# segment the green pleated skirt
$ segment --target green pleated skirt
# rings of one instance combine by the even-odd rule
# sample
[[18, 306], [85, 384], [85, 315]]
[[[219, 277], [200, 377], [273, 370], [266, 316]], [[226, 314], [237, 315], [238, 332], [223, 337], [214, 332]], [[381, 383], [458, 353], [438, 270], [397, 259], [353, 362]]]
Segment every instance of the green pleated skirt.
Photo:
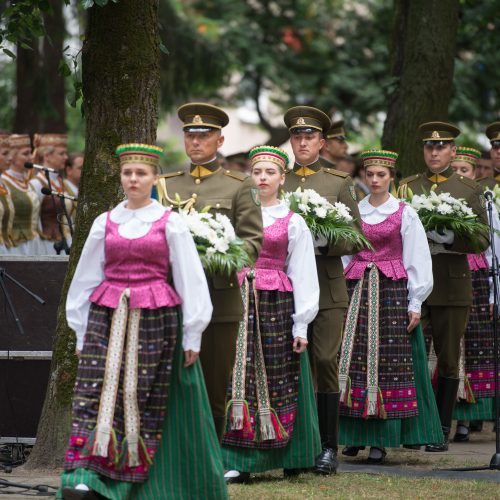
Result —
[[[200, 363], [199, 361], [189, 368], [184, 367], [184, 356], [181, 336], [178, 337], [166, 415], [163, 424], [163, 434], [146, 482], [141, 484], [115, 481], [83, 468], [64, 472], [61, 477], [61, 487], [73, 487], [81, 483], [111, 500], [169, 500], [228, 499], [228, 494], [224, 479], [224, 473], [220, 449], [211, 413]], [[62, 498], [60, 490], [56, 498]]]
[[494, 398], [480, 398], [474, 403], [458, 402], [455, 406], [453, 415], [453, 419], [465, 421], [468, 420], [494, 420], [495, 416], [494, 411]]
[[412, 334], [412, 352], [418, 409], [418, 416], [402, 419], [361, 419], [349, 417], [340, 417], [339, 434], [339, 442], [345, 445], [352, 446], [397, 447], [404, 445], [422, 445], [442, 442], [444, 438], [442, 432], [439, 416], [428, 371], [425, 344], [421, 326], [419, 325]]
[[224, 465], [227, 470], [235, 470], [247, 472], [263, 472], [269, 470], [281, 468], [307, 468], [313, 466], [316, 458], [321, 451], [321, 443], [314, 390], [307, 351], [300, 355], [300, 381], [299, 386], [297, 415], [291, 440], [286, 447], [273, 449], [257, 449], [228, 446], [222, 446], [222, 453]]

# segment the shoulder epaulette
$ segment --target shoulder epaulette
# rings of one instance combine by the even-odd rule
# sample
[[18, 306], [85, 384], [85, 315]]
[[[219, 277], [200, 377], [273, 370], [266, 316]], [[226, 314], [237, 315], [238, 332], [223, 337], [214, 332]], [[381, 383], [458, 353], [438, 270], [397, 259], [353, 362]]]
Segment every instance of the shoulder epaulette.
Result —
[[244, 181], [247, 177], [248, 179], [248, 175], [242, 172], [237, 171], [233, 170], [224, 170], [224, 175], [231, 177], [240, 181]]
[[414, 175], [407, 177], [399, 181], [399, 185], [406, 184], [421, 177], [421, 174], [414, 174]]
[[329, 167], [323, 167], [323, 171], [332, 175], [339, 176], [337, 177], [345, 178], [349, 176], [349, 174], [342, 171], [337, 170]]
[[173, 172], [162, 174], [158, 177], [163, 178], [169, 178], [179, 176], [184, 174], [186, 172], [180, 171], [176, 171], [178, 172]]
[[460, 181], [461, 181], [468, 186], [474, 189], [475, 189], [478, 187], [478, 183], [474, 180], [467, 177], [466, 177], [459, 175], [458, 177]]

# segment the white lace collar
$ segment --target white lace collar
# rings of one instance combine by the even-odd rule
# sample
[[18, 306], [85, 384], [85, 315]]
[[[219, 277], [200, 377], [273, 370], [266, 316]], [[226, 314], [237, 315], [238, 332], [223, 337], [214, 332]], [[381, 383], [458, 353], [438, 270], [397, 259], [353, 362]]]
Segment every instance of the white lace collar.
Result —
[[262, 212], [274, 218], [281, 218], [286, 217], [289, 211], [289, 210], [288, 206], [282, 201], [278, 201], [280, 202], [276, 205], [271, 206], [267, 207], [262, 207]]
[[359, 203], [359, 208], [360, 214], [366, 216], [371, 214], [375, 212], [381, 214], [385, 215], [389, 215], [395, 212], [399, 209], [399, 201], [393, 195], [389, 193], [389, 198], [386, 202], [379, 206], [375, 207], [369, 203], [370, 195], [362, 199]]
[[136, 218], [142, 222], [148, 223], [152, 223], [160, 219], [164, 214], [167, 209], [157, 201], [152, 199], [150, 204], [142, 208], [133, 210], [126, 208], [127, 199], [123, 201], [114, 208], [111, 212], [110, 217], [113, 222], [119, 224], [125, 223], [134, 218]]

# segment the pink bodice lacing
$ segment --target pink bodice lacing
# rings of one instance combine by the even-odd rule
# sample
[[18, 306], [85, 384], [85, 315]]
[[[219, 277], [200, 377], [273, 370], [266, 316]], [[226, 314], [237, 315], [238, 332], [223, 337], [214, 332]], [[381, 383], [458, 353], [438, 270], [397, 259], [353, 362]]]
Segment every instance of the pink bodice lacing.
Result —
[[[275, 290], [289, 292], [293, 290], [292, 285], [288, 277], [284, 271], [288, 252], [288, 224], [294, 212], [290, 211], [285, 217], [276, 219], [274, 223], [263, 229], [263, 242], [261, 251], [255, 265], [255, 273], [254, 288], [260, 290]], [[248, 269], [244, 269], [239, 275], [241, 284]]]
[[161, 307], [178, 305], [182, 302], [175, 291], [167, 282], [169, 274], [169, 247], [165, 237], [165, 227], [171, 212], [167, 211], [160, 219], [154, 222], [146, 235], [135, 239], [128, 239], [121, 236], [118, 231], [119, 225], [111, 221], [109, 212], [106, 219], [105, 242], [105, 262], [104, 269], [105, 279], [94, 291], [90, 297], [90, 301], [99, 305], [111, 308], [116, 308], [122, 293], [126, 288], [130, 289], [129, 308], [136, 308], [155, 309]]
[[479, 254], [467, 254], [468, 263], [470, 271], [476, 271], [482, 269], [486, 269], [489, 267], [485, 256], [483, 252]]
[[365, 235], [372, 245], [375, 251], [367, 250], [363, 250], [355, 255], [345, 270], [346, 279], [361, 279], [368, 264], [374, 263], [383, 275], [394, 280], [407, 278], [407, 274], [403, 264], [403, 246], [400, 230], [401, 232], [402, 217], [405, 205], [404, 203], [400, 202], [398, 210], [379, 223], [375, 224], [369, 224], [362, 221], [362, 228]]

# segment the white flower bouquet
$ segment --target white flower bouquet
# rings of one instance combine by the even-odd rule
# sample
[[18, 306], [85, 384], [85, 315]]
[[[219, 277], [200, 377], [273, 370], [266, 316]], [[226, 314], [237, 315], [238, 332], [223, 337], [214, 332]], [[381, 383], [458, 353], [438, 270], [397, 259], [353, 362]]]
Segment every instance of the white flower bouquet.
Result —
[[352, 224], [354, 220], [348, 207], [340, 202], [331, 203], [323, 197], [318, 194], [315, 190], [298, 188], [295, 192], [288, 192], [284, 193], [283, 198], [290, 210], [302, 216], [314, 237], [324, 237], [330, 243], [334, 243], [341, 240], [347, 241], [352, 243], [360, 249], [364, 247], [371, 248], [370, 244], [363, 234], [354, 228]]
[[405, 200], [417, 213], [426, 231], [436, 231], [441, 234], [446, 230], [451, 230], [457, 236], [469, 239], [473, 242], [476, 240], [477, 235], [488, 235], [488, 226], [478, 221], [478, 217], [462, 198], [454, 198], [448, 193], [443, 193], [437, 194], [435, 191], [436, 185], [433, 186], [428, 194], [414, 195], [409, 188], [408, 193], [409, 198]]
[[252, 264], [252, 260], [245, 249], [243, 240], [237, 237], [233, 227], [228, 217], [219, 213], [214, 214], [208, 213], [208, 207], [199, 212], [192, 208], [188, 211], [179, 210], [180, 215], [188, 227], [192, 235], [205, 271], [210, 275], [226, 273], [228, 275], [239, 271], [243, 268]]

